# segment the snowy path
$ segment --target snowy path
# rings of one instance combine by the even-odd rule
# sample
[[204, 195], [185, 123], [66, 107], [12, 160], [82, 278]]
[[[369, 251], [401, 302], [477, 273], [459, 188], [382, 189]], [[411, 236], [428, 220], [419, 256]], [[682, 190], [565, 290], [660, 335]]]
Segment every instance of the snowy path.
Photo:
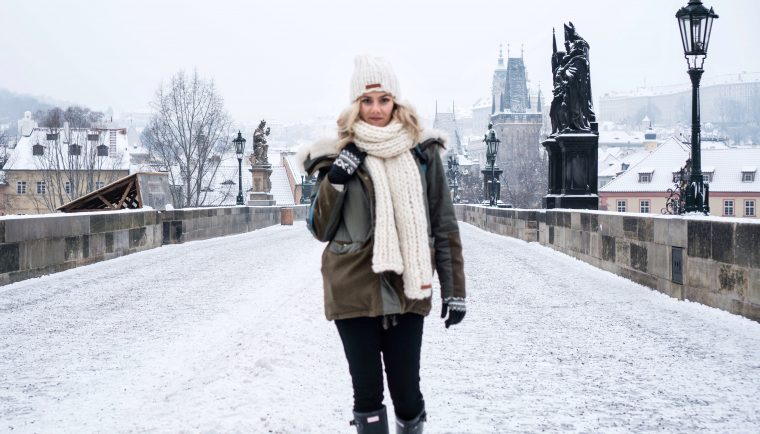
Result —
[[[302, 222], [292, 227], [273, 227], [246, 234], [165, 247], [0, 288], [0, 432], [177, 432], [348, 433], [351, 404], [350, 381], [335, 327], [323, 319], [319, 258], [322, 245], [311, 239]], [[677, 301], [540, 246], [490, 234], [462, 224], [470, 308], [464, 323], [446, 331], [437, 317], [431, 315], [426, 322], [421, 376], [430, 419], [425, 433], [590, 432], [760, 432], [760, 324], [701, 305]]]

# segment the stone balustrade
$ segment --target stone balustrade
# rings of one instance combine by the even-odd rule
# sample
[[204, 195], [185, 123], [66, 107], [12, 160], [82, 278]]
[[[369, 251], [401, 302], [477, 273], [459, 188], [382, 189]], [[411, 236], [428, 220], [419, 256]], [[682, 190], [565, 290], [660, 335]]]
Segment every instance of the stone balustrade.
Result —
[[[0, 217], [0, 285], [35, 277], [170, 244], [247, 232], [280, 223], [280, 207], [263, 207], [235, 206], [227, 207], [181, 209], [169, 211], [145, 210], [132, 210]], [[303, 220], [306, 214], [306, 205], [294, 206], [294, 219]], [[130, 270], [115, 270], [116, 275]]]
[[760, 322], [760, 220], [694, 216], [690, 217], [559, 209], [553, 210], [526, 210], [493, 208], [471, 205], [456, 205], [457, 219], [491, 232], [532, 242], [537, 242], [595, 266], [680, 299], [686, 299], [722, 309]]

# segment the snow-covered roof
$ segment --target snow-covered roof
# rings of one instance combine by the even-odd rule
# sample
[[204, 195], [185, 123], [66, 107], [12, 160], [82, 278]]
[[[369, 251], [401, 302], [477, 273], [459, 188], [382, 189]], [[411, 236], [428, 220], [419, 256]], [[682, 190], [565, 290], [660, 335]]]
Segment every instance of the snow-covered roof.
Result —
[[301, 182], [301, 177], [306, 175], [305, 173], [301, 172], [300, 167], [300, 163], [299, 165], [295, 154], [288, 154], [285, 158], [287, 164], [293, 175], [295, 183], [300, 186]]
[[277, 205], [295, 205], [294, 198], [285, 167], [281, 165], [273, 165], [270, 177], [271, 188], [270, 192]]
[[620, 130], [613, 130], [611, 131], [599, 131], [599, 144], [602, 146], [618, 146], [625, 145], [642, 146], [644, 139], [644, 132], [628, 132]]
[[743, 166], [741, 169], [742, 172], [756, 172], [757, 170], [757, 166]]
[[[683, 143], [675, 137], [670, 137], [646, 157], [600, 189], [601, 192], [664, 192], [673, 187], [673, 173], [683, 167], [690, 154], [690, 146]], [[703, 172], [712, 171], [712, 178], [710, 182], [710, 190], [716, 192], [760, 192], [760, 179], [750, 182], [743, 182], [741, 169], [749, 164], [760, 164], [760, 148], [727, 148], [725, 149], [703, 149], [701, 155], [703, 166]], [[650, 182], [639, 182], [639, 174], [646, 170], [652, 170], [653, 174]]]
[[613, 177], [624, 171], [623, 168], [623, 164], [627, 164], [629, 168], [636, 165], [640, 161], [649, 155], [652, 151], [641, 149], [634, 152], [620, 148], [609, 148], [608, 153], [603, 160], [600, 160], [598, 167], [598, 177]]
[[[145, 154], [143, 147], [135, 148], [129, 146], [127, 133], [127, 129], [69, 129], [68, 135], [64, 129], [58, 129], [59, 139], [55, 141], [47, 141], [47, 134], [54, 132], [47, 128], [35, 128], [29, 136], [22, 136], [11, 153], [12, 153], [12, 164], [6, 169], [11, 170], [39, 170], [50, 166], [50, 163], [45, 162], [45, 156], [33, 156], [33, 147], [38, 144], [44, 147], [44, 154], [50, 156], [49, 152], [55, 151], [58, 159], [62, 161], [69, 161], [69, 144], [77, 144], [82, 147], [81, 151], [83, 155], [93, 143], [97, 146], [103, 144], [116, 152], [109, 152], [109, 156], [98, 157], [101, 170], [129, 170], [132, 154]], [[98, 133], [99, 137], [98, 142], [88, 142], [88, 134]]]

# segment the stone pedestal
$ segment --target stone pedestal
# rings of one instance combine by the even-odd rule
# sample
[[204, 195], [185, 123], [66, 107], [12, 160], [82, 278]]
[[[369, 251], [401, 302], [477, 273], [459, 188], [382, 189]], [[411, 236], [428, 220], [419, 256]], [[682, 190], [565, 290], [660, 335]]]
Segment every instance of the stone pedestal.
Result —
[[270, 177], [272, 172], [272, 168], [271, 164], [253, 164], [251, 171], [253, 180], [252, 187], [253, 192], [249, 194], [249, 199], [246, 205], [253, 206], [268, 206], [275, 205], [275, 201], [272, 194], [268, 193], [271, 191], [271, 184]]
[[485, 202], [490, 202], [491, 194], [492, 183], [496, 183], [495, 190], [495, 201], [498, 205], [500, 198], [500, 189], [501, 191], [500, 178], [503, 170], [497, 167], [486, 166], [481, 172], [483, 176], [484, 184], [484, 190]]
[[572, 133], [560, 134], [545, 140], [542, 144], [547, 151], [549, 159], [548, 188], [548, 194], [542, 200], [543, 207], [547, 209], [556, 208], [589, 209], [597, 210], [599, 205], [597, 160], [598, 156], [598, 133]]

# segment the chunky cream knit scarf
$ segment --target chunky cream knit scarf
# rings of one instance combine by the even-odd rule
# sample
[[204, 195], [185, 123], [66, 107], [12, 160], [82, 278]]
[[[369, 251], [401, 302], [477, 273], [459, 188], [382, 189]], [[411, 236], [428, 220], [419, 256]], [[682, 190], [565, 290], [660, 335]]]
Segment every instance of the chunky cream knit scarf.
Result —
[[392, 271], [403, 276], [405, 295], [411, 299], [424, 299], [431, 295], [432, 270], [429, 246], [422, 184], [418, 167], [410, 150], [415, 146], [413, 139], [398, 121], [393, 121], [385, 127], [376, 127], [360, 120], [354, 126], [354, 141], [357, 146], [368, 154], [365, 163], [373, 183], [375, 194], [375, 225], [372, 270], [376, 273]]

